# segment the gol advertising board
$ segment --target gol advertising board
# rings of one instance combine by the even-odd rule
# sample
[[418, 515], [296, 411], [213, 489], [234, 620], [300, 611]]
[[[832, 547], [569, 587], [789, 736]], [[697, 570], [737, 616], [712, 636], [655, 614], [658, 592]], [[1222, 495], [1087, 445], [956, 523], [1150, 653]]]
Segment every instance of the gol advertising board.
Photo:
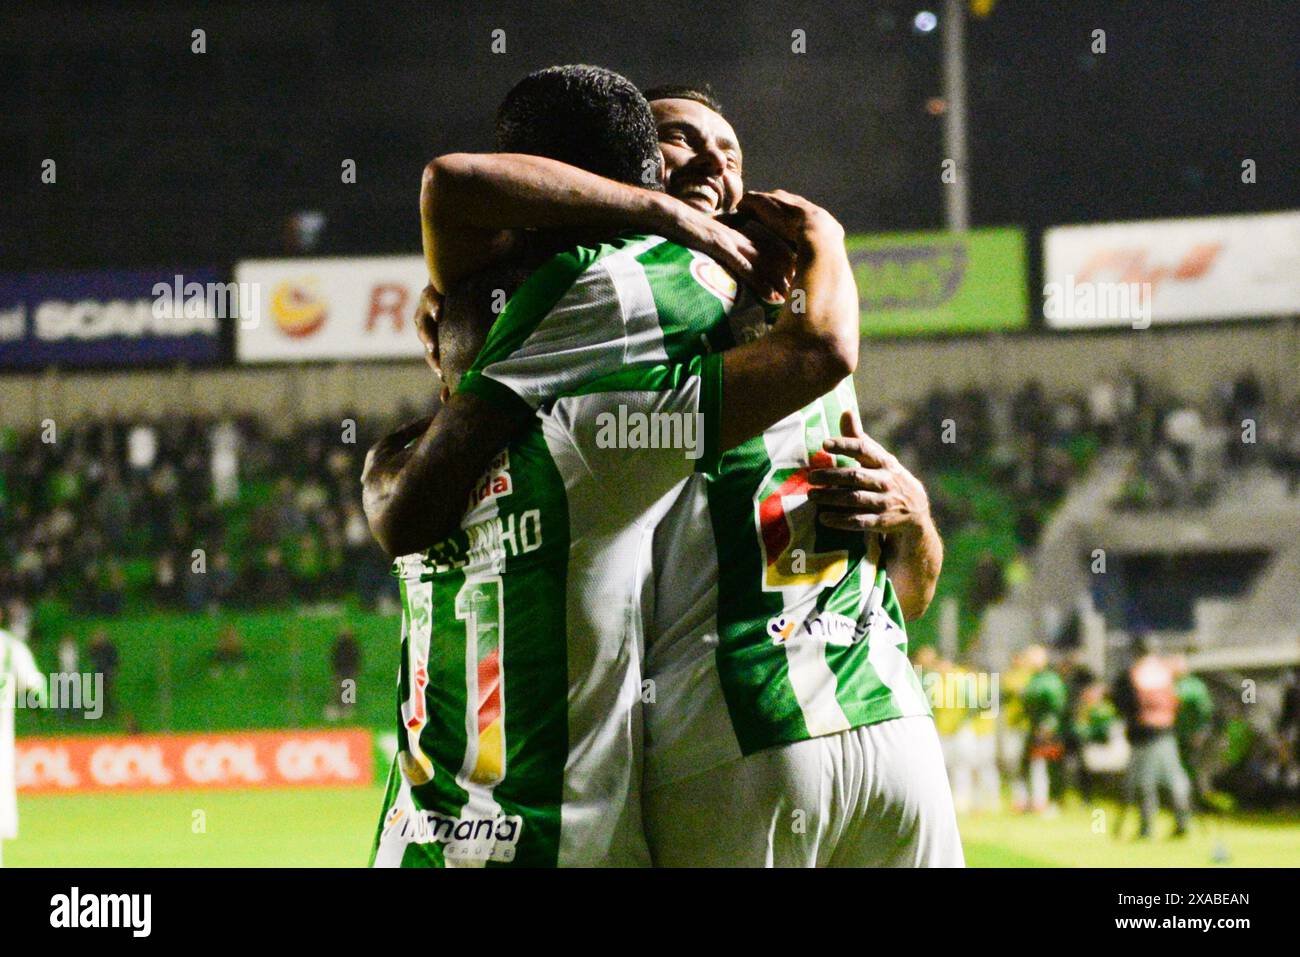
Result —
[[375, 772], [371, 733], [360, 729], [319, 731], [234, 732], [185, 735], [80, 736], [24, 738], [16, 740], [15, 767], [18, 790], [24, 793], [66, 793], [180, 789], [273, 788], [325, 786], [365, 786], [371, 784]]
[[412, 315], [428, 276], [422, 257], [416, 256], [243, 261], [236, 266], [236, 279], [242, 295], [237, 335], [238, 361], [249, 363], [331, 360], [421, 358], [422, 350], [413, 329]]
[[1300, 211], [1292, 212], [1054, 227], [1044, 237], [1044, 315], [1049, 327], [1071, 329], [1293, 315], [1300, 314]]
[[967, 333], [1024, 328], [1029, 317], [1024, 235], [1018, 228], [975, 229], [967, 233], [927, 232], [848, 236], [846, 243], [858, 287], [864, 337], [943, 333]]

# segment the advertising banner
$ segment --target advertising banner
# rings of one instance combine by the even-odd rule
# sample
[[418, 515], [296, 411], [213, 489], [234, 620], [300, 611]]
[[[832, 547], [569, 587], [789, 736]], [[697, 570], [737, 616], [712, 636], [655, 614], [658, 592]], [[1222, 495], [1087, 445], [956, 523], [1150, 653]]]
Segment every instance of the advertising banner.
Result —
[[428, 276], [422, 257], [412, 256], [243, 261], [236, 268], [236, 278], [243, 296], [237, 339], [238, 360], [246, 363], [373, 359], [420, 358], [422, 351], [412, 326], [412, 315]]
[[375, 770], [372, 734], [364, 729], [242, 732], [176, 735], [80, 736], [27, 738], [16, 740], [16, 782], [21, 793], [68, 793], [145, 790], [275, 788], [326, 786], [367, 786], [373, 781]]
[[926, 232], [847, 236], [846, 242], [858, 287], [864, 337], [941, 333], [964, 333], [1025, 328], [1029, 317], [1024, 237], [1020, 229], [974, 229], [968, 233]]
[[238, 299], [231, 287], [218, 282], [215, 268], [190, 270], [104, 271], [97, 272], [0, 275], [0, 369], [31, 370], [56, 365], [72, 369], [126, 367], [182, 361], [200, 365], [221, 359], [221, 322], [235, 315]]
[[1074, 329], [1292, 315], [1300, 313], [1300, 212], [1276, 213], [1054, 227], [1044, 237], [1044, 318], [1052, 328]]

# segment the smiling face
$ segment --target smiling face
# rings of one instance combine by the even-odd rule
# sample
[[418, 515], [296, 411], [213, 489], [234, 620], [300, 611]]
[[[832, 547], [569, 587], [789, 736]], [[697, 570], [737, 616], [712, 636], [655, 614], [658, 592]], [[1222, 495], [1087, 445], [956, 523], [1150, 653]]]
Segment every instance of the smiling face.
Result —
[[655, 120], [664, 161], [665, 187], [669, 194], [705, 213], [715, 215], [732, 211], [743, 193], [742, 156], [737, 136], [725, 118], [701, 103], [683, 97], [653, 100], [650, 105]]

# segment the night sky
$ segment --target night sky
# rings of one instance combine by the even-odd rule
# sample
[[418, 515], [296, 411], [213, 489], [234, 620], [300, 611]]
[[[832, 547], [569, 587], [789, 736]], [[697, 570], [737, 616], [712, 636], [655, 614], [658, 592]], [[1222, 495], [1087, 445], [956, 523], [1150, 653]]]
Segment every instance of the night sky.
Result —
[[[925, 108], [942, 91], [942, 2], [720, 4], [667, 0], [654, 4], [575, 2], [381, 4], [343, 3], [108, 5], [34, 2], [8, 5], [0, 17], [0, 215], [3, 219], [0, 269], [32, 269], [220, 264], [286, 252], [284, 220], [296, 210], [320, 210], [326, 217], [320, 253], [359, 254], [418, 250], [417, 194], [421, 166], [439, 152], [490, 148], [492, 113], [507, 88], [528, 70], [558, 62], [587, 61], [617, 69], [641, 84], [710, 81], [741, 136], [751, 186], [791, 188], [830, 208], [853, 231], [932, 228], [943, 224], [942, 119]], [[1300, 4], [1286, 0], [997, 0], [991, 17], [967, 22], [974, 223], [1027, 225], [1294, 208], [1300, 205]], [[925, 8], [941, 14], [937, 30], [922, 35], [912, 23]], [[44, 158], [57, 160], [57, 183], [39, 181]], [[1241, 183], [1241, 162], [1256, 160], [1257, 183]], [[807, 53], [790, 52], [794, 29], [806, 30]], [[357, 163], [356, 185], [340, 182], [345, 158]], [[190, 52], [195, 28], [206, 32], [206, 53]], [[1096, 28], [1106, 32], [1106, 53], [1090, 52]], [[495, 29], [505, 30], [506, 53], [490, 50]]]

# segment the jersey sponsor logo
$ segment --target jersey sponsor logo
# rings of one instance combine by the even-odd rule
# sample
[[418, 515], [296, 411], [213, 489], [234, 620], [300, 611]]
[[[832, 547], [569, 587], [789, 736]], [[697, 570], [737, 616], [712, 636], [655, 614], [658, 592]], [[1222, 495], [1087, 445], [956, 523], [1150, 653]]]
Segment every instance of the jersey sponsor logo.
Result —
[[409, 810], [401, 806], [393, 806], [386, 815], [381, 840], [394, 833], [408, 843], [446, 845], [444, 853], [449, 861], [487, 861], [508, 862], [514, 859], [523, 826], [522, 816], [501, 814], [492, 818], [467, 816], [457, 817], [428, 810]]
[[692, 251], [692, 260], [689, 268], [691, 276], [705, 289], [729, 307], [735, 303], [738, 287], [736, 280], [712, 259]]
[[491, 462], [481, 479], [471, 491], [467, 510], [471, 510], [511, 493], [513, 489], [512, 481], [509, 470], [510, 465], [508, 450], [502, 450]]
[[841, 549], [818, 553], [813, 546], [816, 533], [814, 508], [806, 507], [810, 484], [808, 477], [809, 469], [833, 467], [834, 458], [825, 452], [816, 452], [810, 458], [810, 466], [775, 468], [763, 483], [756, 497], [757, 522], [765, 561], [764, 591], [803, 587], [824, 587], [838, 582], [848, 571], [848, 551]]
[[784, 615], [768, 619], [767, 630], [774, 644], [781, 645], [797, 638], [806, 638], [823, 641], [828, 644], [846, 647], [856, 644], [866, 637], [868, 629], [855, 619], [835, 612], [823, 611], [802, 622], [798, 622]]

